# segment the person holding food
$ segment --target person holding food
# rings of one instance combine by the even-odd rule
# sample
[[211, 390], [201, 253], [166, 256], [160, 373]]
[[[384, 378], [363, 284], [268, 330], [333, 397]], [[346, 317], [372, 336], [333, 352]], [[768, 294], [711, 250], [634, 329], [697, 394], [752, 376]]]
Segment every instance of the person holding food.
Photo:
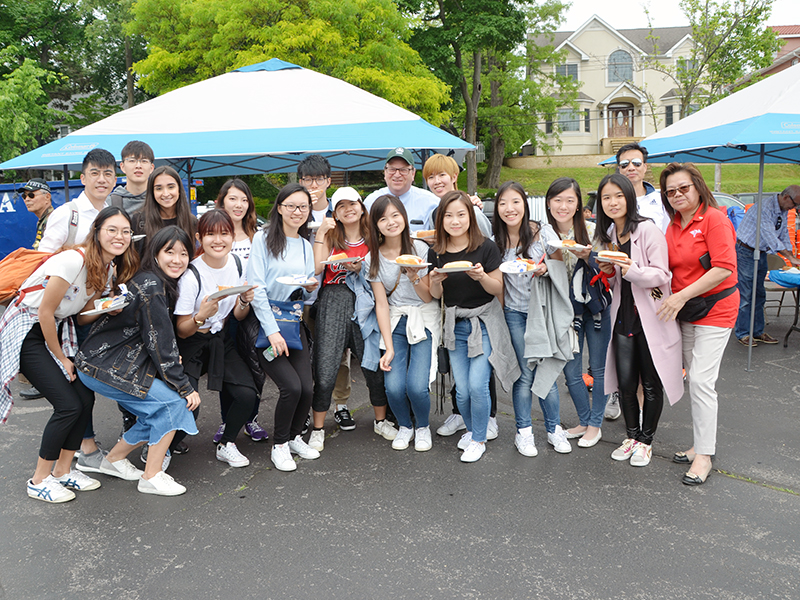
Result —
[[[0, 421], [6, 422], [12, 405], [10, 385], [17, 372], [22, 372], [53, 406], [53, 413], [44, 428], [36, 468], [26, 487], [29, 497], [51, 503], [60, 503], [75, 499], [74, 491], [88, 491], [100, 488], [100, 482], [72, 469], [71, 462], [80, 445], [94, 405], [94, 393], [77, 378], [72, 358], [77, 351], [75, 329], [72, 316], [92, 309], [116, 271], [117, 282], [123, 283], [133, 276], [138, 266], [138, 256], [131, 246], [130, 218], [121, 208], [107, 207], [99, 212], [83, 244], [56, 254], [41, 264], [20, 287], [20, 293], [4, 312], [0, 321]], [[110, 467], [128, 473], [141, 474], [128, 460]], [[91, 317], [77, 317], [82, 324], [91, 322]]]
[[[369, 226], [367, 211], [357, 191], [350, 187], [341, 187], [332, 196], [333, 217], [324, 219], [317, 233], [314, 243], [315, 273], [324, 277], [318, 298], [315, 328], [314, 361], [313, 429], [309, 442], [310, 446], [319, 451], [324, 449], [324, 421], [331, 404], [332, 395], [343, 351], [347, 348], [362, 362], [362, 372], [365, 378], [374, 412], [373, 431], [391, 442], [397, 436], [397, 429], [386, 419], [387, 401], [382, 372], [375, 359], [375, 371], [364, 366], [365, 343], [359, 325], [353, 318], [356, 308], [356, 294], [352, 287], [359, 291], [370, 288], [362, 276], [362, 261], [368, 252]], [[344, 431], [353, 430], [357, 426], [346, 408], [334, 412], [334, 419]]]
[[[606, 359], [606, 350], [610, 336], [610, 322], [607, 308], [591, 307], [589, 303], [577, 301], [573, 303], [575, 315], [574, 327], [578, 337], [578, 350], [563, 369], [568, 390], [575, 406], [580, 425], [565, 431], [559, 425], [553, 434], [548, 434], [548, 441], [557, 452], [568, 453], [573, 449], [567, 439], [580, 438], [578, 445], [587, 448], [596, 445], [602, 437], [601, 429], [607, 397], [604, 391], [604, 378]], [[583, 219], [581, 190], [576, 180], [563, 176], [552, 183], [546, 193], [546, 201], [548, 222], [558, 234], [566, 250], [562, 251], [571, 290], [587, 288], [596, 275], [592, 259], [592, 252], [603, 248], [595, 236], [595, 224]], [[589, 364], [594, 380], [591, 399], [583, 378], [583, 359], [584, 341], [589, 355]]]
[[[200, 396], [185, 374], [179, 356], [172, 324], [172, 311], [178, 296], [177, 280], [186, 270], [193, 253], [194, 243], [185, 232], [176, 226], [168, 226], [155, 234], [148, 245], [149, 253], [142, 259], [142, 267], [127, 283], [126, 304], [116, 316], [101, 316], [81, 346], [75, 360], [79, 378], [90, 390], [116, 401], [137, 417], [131, 428], [124, 433], [102, 462], [100, 472], [125, 478], [140, 472], [138, 488], [141, 493], [169, 496], [182, 495], [187, 489], [164, 472], [169, 463], [168, 448], [176, 432], [193, 435], [198, 433], [191, 411], [200, 404]], [[132, 468], [126, 457], [140, 444], [147, 448], [144, 473]]]
[[179, 295], [176, 305], [178, 344], [184, 369], [194, 389], [198, 389], [198, 380], [204, 373], [208, 373], [207, 389], [219, 392], [221, 405], [226, 404], [230, 407], [227, 413], [225, 430], [216, 448], [216, 459], [233, 467], [246, 467], [250, 462], [238, 449], [235, 443], [237, 436], [248, 420], [256, 404], [258, 393], [250, 370], [241, 357], [226, 325], [229, 314], [241, 322], [247, 315], [254, 295], [253, 286], [248, 286], [239, 257], [231, 253], [235, 225], [224, 210], [214, 209], [203, 214], [199, 220], [197, 237], [200, 243], [202, 254], [191, 262], [188, 269], [179, 280]]
[[372, 205], [370, 223], [370, 252], [365, 259], [363, 268], [374, 293], [376, 314], [385, 349], [380, 361], [389, 405], [398, 421], [399, 431], [392, 443], [394, 450], [405, 450], [413, 438], [416, 451], [428, 451], [432, 446], [429, 424], [430, 402], [429, 385], [436, 375], [431, 369], [432, 353], [438, 346], [440, 315], [439, 303], [433, 301], [428, 288], [426, 259], [429, 246], [423, 242], [411, 239], [407, 216], [404, 205], [395, 195], [383, 195]]
[[520, 374], [500, 302], [503, 294], [503, 277], [499, 267], [503, 259], [496, 244], [480, 233], [469, 196], [462, 191], [451, 191], [442, 198], [436, 220], [436, 242], [429, 251], [428, 261], [435, 268], [428, 274], [431, 296], [443, 299], [446, 308], [442, 333], [444, 346], [448, 351], [456, 389], [456, 400], [467, 430], [458, 443], [462, 462], [476, 462], [484, 454], [490, 410], [489, 377], [493, 368], [504, 389], [509, 390]]
[[[560, 240], [550, 225], [531, 221], [527, 196], [522, 185], [510, 180], [500, 186], [495, 202], [494, 239], [503, 257], [504, 312], [514, 350], [522, 373], [513, 386], [512, 395], [517, 431], [514, 444], [521, 455], [533, 457], [537, 455], [531, 419], [532, 389], [538, 366], [531, 366], [526, 351], [526, 329], [533, 328], [532, 334], [541, 333], [546, 337], [546, 347], [556, 349], [561, 341], [567, 342], [562, 356], [560, 348], [553, 353], [564, 357], [562, 361], [555, 361], [554, 368], [542, 365], [541, 378], [548, 369], [550, 386], [537, 380], [537, 385], [547, 387], [539, 402], [544, 418], [547, 433], [553, 436], [560, 425], [559, 395], [556, 380], [567, 360], [572, 358], [568, 335], [573, 313], [569, 298], [566, 272], [562, 259], [562, 251], [551, 244]], [[535, 297], [552, 299], [559, 306], [548, 306], [546, 312], [528, 314], [534, 285]], [[550, 289], [557, 279], [562, 293]], [[538, 319], [540, 315], [547, 319], [552, 327], [542, 327], [544, 321]], [[550, 274], [548, 265], [552, 265], [559, 272]], [[545, 279], [535, 281], [546, 274]], [[548, 363], [553, 356], [547, 356]]]
[[308, 446], [302, 438], [302, 431], [313, 399], [313, 378], [307, 334], [298, 317], [299, 348], [290, 348], [279, 327], [273, 307], [297, 299], [298, 310], [302, 311], [302, 297], [310, 295], [319, 285], [314, 275], [313, 247], [305, 238], [311, 199], [309, 192], [299, 184], [290, 183], [280, 190], [272, 209], [267, 230], [259, 231], [254, 238], [247, 270], [247, 279], [256, 286], [252, 305], [262, 330], [269, 343], [267, 349], [259, 348], [261, 368], [278, 387], [279, 397], [275, 407], [273, 448], [271, 454], [271, 459], [277, 470], [294, 471], [297, 467], [291, 455], [296, 454], [305, 459], [315, 459], [320, 456], [318, 451]]
[[725, 212], [717, 209], [717, 203], [698, 169], [690, 163], [683, 164], [671, 163], [661, 172], [660, 181], [663, 202], [673, 218], [667, 230], [666, 237], [669, 253], [669, 266], [672, 272], [672, 293], [659, 308], [659, 319], [679, 320], [682, 336], [682, 352], [692, 410], [693, 445], [689, 450], [675, 453], [673, 462], [692, 465], [681, 481], [687, 485], [702, 485], [712, 470], [712, 458], [716, 450], [718, 400], [715, 387], [723, 355], [732, 330], [736, 323], [740, 300], [737, 285], [737, 263], [736, 234]]
[[[680, 329], [675, 321], [660, 321], [656, 313], [671, 294], [669, 263], [666, 239], [658, 226], [638, 213], [635, 190], [627, 177], [619, 174], [605, 176], [598, 187], [597, 236], [602, 243], [615, 250], [598, 252], [601, 270], [608, 276], [614, 296], [610, 309], [613, 334], [607, 353], [608, 370], [605, 376], [605, 393], [619, 390], [621, 407], [626, 426], [626, 440], [610, 455], [617, 461], [629, 460], [632, 466], [645, 466], [650, 463], [654, 437], [663, 406], [664, 390], [672, 405], [683, 395]], [[637, 392], [640, 380], [644, 397], [641, 419]]]

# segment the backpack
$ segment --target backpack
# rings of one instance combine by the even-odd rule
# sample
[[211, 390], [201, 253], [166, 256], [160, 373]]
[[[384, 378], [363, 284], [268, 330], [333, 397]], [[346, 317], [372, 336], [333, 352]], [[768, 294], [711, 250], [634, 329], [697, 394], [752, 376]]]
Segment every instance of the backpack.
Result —
[[738, 206], [729, 206], [727, 209], [727, 215], [734, 227], [735, 232], [738, 228], [738, 227], [745, 215], [745, 210]]

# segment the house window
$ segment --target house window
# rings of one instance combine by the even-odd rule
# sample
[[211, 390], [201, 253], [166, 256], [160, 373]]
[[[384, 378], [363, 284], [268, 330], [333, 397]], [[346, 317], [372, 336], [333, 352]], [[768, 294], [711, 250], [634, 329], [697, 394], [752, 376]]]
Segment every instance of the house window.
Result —
[[690, 115], [698, 111], [700, 108], [698, 104], [691, 104], [687, 107], [686, 111], [681, 113], [681, 119], [685, 118]]
[[665, 107], [665, 125], [668, 126], [672, 125], [674, 123], [674, 119], [673, 106], [669, 105]]
[[559, 126], [562, 132], [576, 132], [580, 131], [580, 114], [571, 109], [558, 109], [558, 118]]
[[578, 67], [577, 63], [567, 63], [567, 64], [556, 65], [556, 73], [557, 75], [569, 77], [576, 81], [578, 80]]
[[548, 116], [548, 117], [545, 123], [545, 130], [546, 134], [552, 134], [553, 132], [553, 121], [551, 116]]
[[590, 133], [591, 129], [590, 124], [590, 109], [585, 109], [584, 112], [584, 130], [586, 133]]
[[617, 50], [610, 55], [608, 63], [608, 82], [618, 82], [631, 81], [633, 72], [633, 62], [630, 54], [623, 50]]

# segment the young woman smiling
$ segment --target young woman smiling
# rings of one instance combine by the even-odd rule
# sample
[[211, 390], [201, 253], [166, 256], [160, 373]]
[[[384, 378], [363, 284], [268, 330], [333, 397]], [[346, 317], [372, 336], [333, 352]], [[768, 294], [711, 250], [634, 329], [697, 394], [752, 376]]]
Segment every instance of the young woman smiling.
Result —
[[[598, 187], [597, 235], [601, 242], [625, 254], [627, 258], [616, 258], [611, 262], [601, 262], [600, 267], [609, 277], [614, 296], [610, 308], [613, 336], [608, 348], [606, 364], [610, 367], [605, 375], [605, 393], [619, 390], [621, 407], [626, 426], [626, 440], [611, 454], [614, 461], [630, 460], [631, 466], [646, 466], [651, 461], [653, 440], [663, 406], [663, 394], [665, 389], [670, 403], [676, 402], [683, 394], [681, 343], [680, 329], [675, 321], [660, 321], [656, 313], [671, 293], [668, 253], [666, 239], [658, 226], [638, 214], [635, 190], [627, 177], [619, 174], [605, 176]], [[637, 391], [640, 380], [644, 394], [641, 422]]]
[[173, 168], [168, 166], [162, 166], [155, 169], [148, 178], [145, 202], [141, 211], [134, 214], [132, 220], [134, 234], [144, 234], [148, 237], [136, 244], [141, 256], [146, 254], [145, 248], [150, 238], [163, 227], [170, 225], [176, 225], [182, 229], [194, 240], [197, 227], [197, 218], [191, 214], [187, 195], [179, 176]]

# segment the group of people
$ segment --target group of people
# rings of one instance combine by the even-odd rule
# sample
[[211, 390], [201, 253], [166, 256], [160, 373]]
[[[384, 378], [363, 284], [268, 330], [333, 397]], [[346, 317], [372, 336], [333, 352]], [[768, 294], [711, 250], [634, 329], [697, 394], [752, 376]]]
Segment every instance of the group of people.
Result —
[[[385, 187], [364, 198], [352, 187], [341, 187], [328, 199], [332, 168], [322, 156], [309, 156], [298, 165], [298, 181], [280, 189], [265, 227], [257, 231], [254, 198], [245, 182], [232, 178], [221, 188], [214, 208], [195, 219], [179, 176], [170, 166], [155, 168], [152, 149], [133, 141], [121, 151], [127, 183], [110, 194], [115, 178], [115, 158], [103, 149], [90, 150], [83, 163], [81, 196], [50, 213], [38, 249], [55, 253], [30, 276], [0, 320], [0, 417], [5, 420], [11, 407], [10, 382], [21, 371], [53, 407], [27, 494], [49, 502], [64, 502], [101, 484], [86, 473], [100, 473], [138, 482], [139, 492], [171, 496], [186, 490], [165, 472], [173, 455], [189, 451], [184, 437], [198, 434], [199, 379], [207, 374], [207, 389], [219, 392], [220, 425], [213, 437], [218, 460], [236, 468], [250, 464], [235, 443], [242, 431], [257, 442], [270, 437], [258, 420], [263, 385], [268, 376], [277, 386], [271, 459], [278, 471], [296, 470], [293, 456], [316, 460], [324, 449], [326, 417], [334, 401], [334, 422], [345, 432], [357, 426], [348, 408], [350, 358], [360, 361], [374, 413], [373, 429], [397, 450], [432, 448], [430, 385], [440, 371], [453, 373], [453, 413], [436, 432], [444, 437], [465, 430], [458, 443], [463, 463], [478, 461], [497, 432], [495, 381], [512, 394], [516, 425], [515, 446], [523, 456], [537, 456], [530, 411], [534, 394], [540, 401], [549, 443], [559, 453], [571, 452], [570, 438], [586, 449], [598, 444], [609, 393], [618, 392], [627, 437], [611, 458], [647, 466], [665, 394], [672, 404], [683, 395], [682, 367], [686, 370], [694, 424], [694, 445], [673, 458], [691, 465], [682, 482], [694, 486], [706, 481], [715, 452], [717, 407], [715, 384], [723, 352], [737, 313], [735, 232], [694, 165], [670, 164], [661, 174], [659, 192], [643, 185], [647, 150], [633, 143], [619, 151], [617, 173], [604, 177], [598, 188], [596, 225], [585, 220], [580, 186], [571, 178], [557, 178], [546, 192], [547, 222], [532, 221], [526, 192], [517, 182], [505, 182], [496, 193], [493, 223], [482, 213], [480, 200], [457, 189], [458, 165], [450, 156], [434, 155], [425, 162], [422, 174], [431, 191], [414, 187], [415, 167], [411, 151], [399, 147], [388, 154], [384, 168]], [[91, 417], [95, 392], [118, 402], [124, 431], [108, 453], [95, 443]], [[557, 379], [563, 371], [580, 423], [566, 431], [560, 425]], [[583, 380], [584, 344], [594, 382], [591, 397]], [[145, 469], [139, 470], [127, 457], [141, 445]]]

